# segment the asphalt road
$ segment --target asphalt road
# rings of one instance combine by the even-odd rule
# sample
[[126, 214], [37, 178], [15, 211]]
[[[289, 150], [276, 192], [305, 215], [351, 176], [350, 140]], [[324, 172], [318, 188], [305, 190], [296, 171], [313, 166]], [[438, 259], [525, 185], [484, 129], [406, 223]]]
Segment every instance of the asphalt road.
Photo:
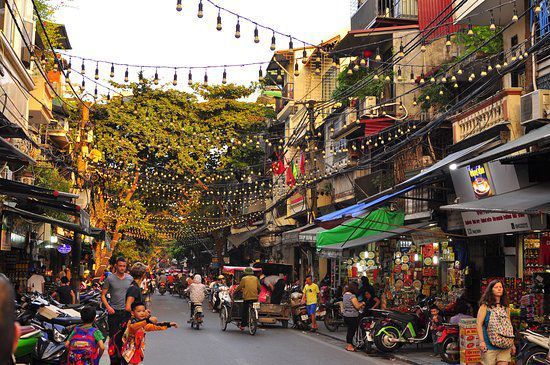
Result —
[[[321, 335], [305, 333], [292, 329], [284, 329], [279, 326], [260, 328], [254, 337], [245, 332], [241, 332], [234, 324], [229, 324], [226, 332], [222, 332], [219, 327], [218, 314], [206, 310], [204, 326], [199, 330], [192, 329], [186, 322], [189, 316], [187, 301], [170, 295], [161, 296], [157, 294], [153, 296], [152, 313], [162, 321], [173, 321], [178, 323], [181, 327], [161, 332], [147, 333], [144, 364], [149, 365], [195, 364], [252, 365], [298, 364], [302, 365], [333, 364], [346, 365], [367, 364], [396, 363], [378, 358], [370, 358], [361, 353], [352, 353], [345, 351], [344, 344], [330, 340]], [[109, 364], [106, 354], [101, 361], [101, 365]]]

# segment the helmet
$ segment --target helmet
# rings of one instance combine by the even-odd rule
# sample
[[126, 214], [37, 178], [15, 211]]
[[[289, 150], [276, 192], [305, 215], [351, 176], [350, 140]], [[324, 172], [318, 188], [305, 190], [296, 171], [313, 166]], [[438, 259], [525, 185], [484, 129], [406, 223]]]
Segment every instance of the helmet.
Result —
[[216, 278], [221, 279], [223, 279], [226, 278], [222, 275], [220, 275]]

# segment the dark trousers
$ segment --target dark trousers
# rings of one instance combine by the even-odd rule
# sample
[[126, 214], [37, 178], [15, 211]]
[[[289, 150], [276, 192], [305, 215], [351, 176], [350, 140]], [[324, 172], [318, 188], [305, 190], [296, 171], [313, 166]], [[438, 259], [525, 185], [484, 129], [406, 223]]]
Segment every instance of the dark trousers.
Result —
[[243, 327], [248, 325], [249, 315], [249, 311], [251, 307], [252, 303], [256, 302], [258, 300], [244, 300], [243, 303], [242, 313], [242, 317], [241, 326], [243, 326]]
[[344, 321], [347, 326], [346, 342], [349, 344], [353, 344], [353, 339], [357, 330], [359, 323], [359, 317], [344, 317]]
[[125, 326], [128, 321], [130, 317], [130, 313], [129, 313], [124, 310], [116, 310], [114, 314], [108, 315], [109, 337], [109, 354], [111, 362], [111, 365], [117, 365], [121, 364], [121, 360], [122, 338], [125, 330]]

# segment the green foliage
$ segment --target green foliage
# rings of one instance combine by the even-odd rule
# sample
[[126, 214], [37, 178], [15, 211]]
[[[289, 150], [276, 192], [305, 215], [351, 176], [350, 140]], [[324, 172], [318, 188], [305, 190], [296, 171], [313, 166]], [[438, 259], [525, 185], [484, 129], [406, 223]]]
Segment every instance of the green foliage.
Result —
[[113, 253], [113, 257], [118, 257], [122, 256], [126, 258], [130, 263], [134, 263], [139, 261], [144, 263], [148, 262], [151, 255], [151, 246], [147, 242], [142, 240], [138, 241], [130, 239], [123, 239], [118, 242]]
[[169, 251], [169, 255], [170, 259], [175, 259], [179, 261], [184, 259], [189, 249], [181, 245], [172, 245]]
[[[456, 37], [456, 42], [464, 48], [462, 54], [468, 54], [476, 49], [489, 39], [495, 35], [498, 31], [490, 30], [488, 26], [476, 26], [472, 28], [474, 35], [469, 35], [465, 32], [459, 32]], [[503, 50], [503, 40], [502, 35], [500, 35], [482, 47], [477, 53], [483, 56], [497, 54]]]
[[48, 163], [42, 162], [33, 167], [33, 171], [35, 179], [35, 185], [41, 187], [49, 189], [54, 190], [65, 192], [69, 192], [73, 186], [71, 181], [63, 177], [55, 167]]
[[[333, 98], [340, 98], [343, 94], [347, 97], [355, 97], [362, 98], [368, 96], [373, 96], [380, 97], [385, 88], [391, 81], [385, 81], [385, 76], [389, 74], [379, 75], [379, 80], [372, 79], [374, 76], [373, 70], [362, 67], [358, 70], [353, 72], [352, 75], [348, 74], [348, 69], [353, 69], [353, 65], [349, 65], [346, 69], [339, 74], [337, 80], [337, 85], [333, 93]], [[351, 87], [361, 80], [365, 79], [366, 77], [370, 77], [371, 79], [366, 85], [350, 95], [346, 94]]]

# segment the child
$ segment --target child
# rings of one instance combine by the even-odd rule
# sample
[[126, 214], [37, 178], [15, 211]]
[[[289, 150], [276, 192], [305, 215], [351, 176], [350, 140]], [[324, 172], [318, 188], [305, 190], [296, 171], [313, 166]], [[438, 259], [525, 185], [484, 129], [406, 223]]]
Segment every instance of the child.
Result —
[[153, 331], [162, 331], [172, 327], [177, 328], [177, 324], [173, 322], [161, 322], [155, 323], [151, 322], [149, 313], [146, 308], [144, 303], [140, 302], [133, 302], [131, 306], [131, 312], [132, 316], [124, 334], [123, 341], [122, 355], [126, 364], [142, 364], [144, 356], [145, 341], [145, 333]]
[[432, 337], [434, 348], [434, 356], [439, 356], [439, 347], [437, 342], [442, 333], [441, 328], [443, 322], [443, 318], [440, 313], [440, 309], [435, 304], [430, 308], [431, 320], [430, 329], [432, 333]]
[[81, 310], [81, 317], [83, 324], [75, 327], [65, 344], [68, 349], [68, 365], [98, 365], [101, 357], [105, 349], [104, 342], [104, 335], [97, 329], [92, 326], [96, 316], [95, 308], [87, 306]]

